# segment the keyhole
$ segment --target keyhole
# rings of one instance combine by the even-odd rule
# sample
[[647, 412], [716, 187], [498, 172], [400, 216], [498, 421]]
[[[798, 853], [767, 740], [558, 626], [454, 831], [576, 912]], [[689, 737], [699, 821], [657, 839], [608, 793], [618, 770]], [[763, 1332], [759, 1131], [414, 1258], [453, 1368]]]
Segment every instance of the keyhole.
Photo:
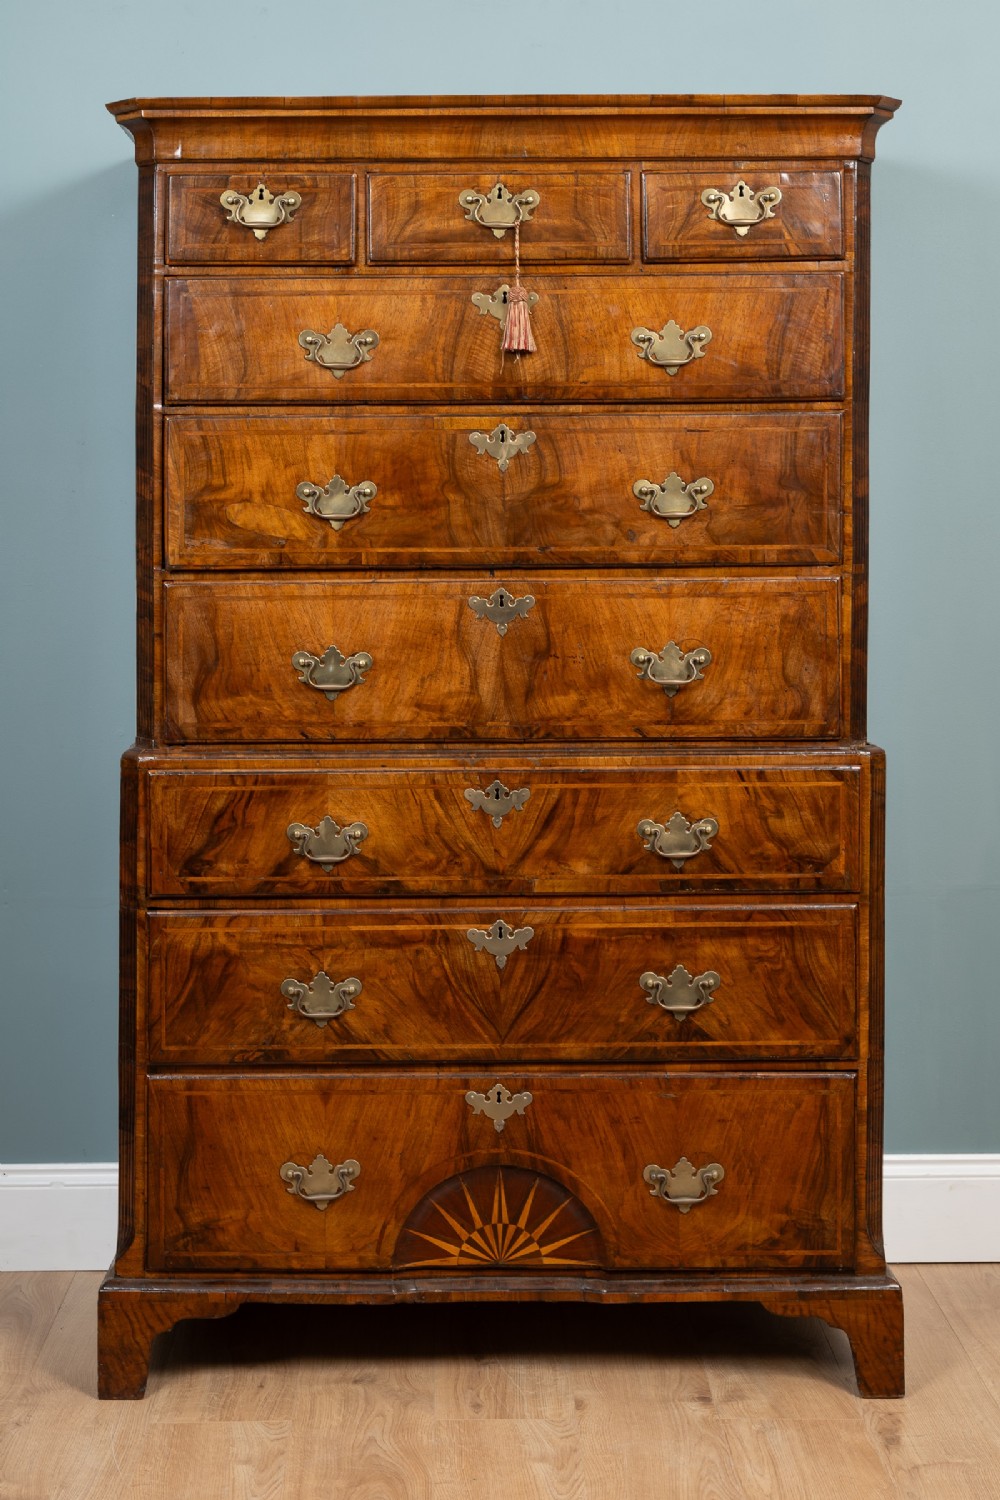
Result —
[[258, 189], [258, 200], [262, 202], [265, 195], [265, 189], [262, 184]]

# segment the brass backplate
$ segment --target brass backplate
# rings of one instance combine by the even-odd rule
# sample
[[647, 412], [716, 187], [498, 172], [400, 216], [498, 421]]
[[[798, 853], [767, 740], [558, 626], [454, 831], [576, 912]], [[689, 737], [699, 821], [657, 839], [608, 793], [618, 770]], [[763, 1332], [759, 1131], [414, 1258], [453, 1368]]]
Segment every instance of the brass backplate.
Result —
[[291, 978], [284, 979], [280, 987], [280, 992], [288, 1002], [288, 1008], [322, 1028], [348, 1010], [355, 1008], [354, 1001], [362, 992], [362, 982], [352, 977], [335, 983], [326, 972], [321, 969], [308, 984]]
[[469, 606], [480, 619], [488, 619], [495, 625], [500, 636], [506, 635], [510, 622], [518, 618], [525, 618], [536, 602], [534, 596], [529, 595], [518, 598], [509, 593], [505, 588], [499, 587], [487, 600], [479, 596], [471, 596], [468, 601]]
[[717, 1186], [726, 1175], [722, 1166], [715, 1162], [696, 1169], [687, 1157], [682, 1157], [672, 1169], [666, 1169], [651, 1163], [644, 1168], [643, 1179], [650, 1187], [651, 1194], [665, 1202], [673, 1204], [683, 1214], [717, 1193]]
[[495, 459], [501, 473], [505, 473], [512, 458], [526, 451], [536, 440], [536, 434], [528, 429], [518, 435], [504, 423], [501, 423], [488, 434], [477, 430], [469, 433], [469, 441], [476, 448], [480, 455], [487, 455]]
[[255, 238], [261, 242], [265, 239], [269, 231], [290, 220], [301, 205], [301, 196], [295, 191], [287, 191], [273, 196], [261, 180], [248, 196], [229, 189], [221, 194], [219, 202], [227, 211], [227, 219], [252, 230]]
[[286, 1161], [279, 1169], [279, 1176], [288, 1185], [285, 1191], [310, 1203], [320, 1211], [325, 1211], [329, 1205], [354, 1190], [354, 1184], [361, 1171], [359, 1162], [351, 1158], [334, 1166], [323, 1153], [318, 1153], [309, 1167], [302, 1167], [292, 1161]]
[[673, 698], [682, 687], [703, 678], [703, 668], [712, 662], [712, 653], [705, 647], [697, 647], [685, 652], [673, 641], [669, 641], [660, 653], [655, 653], [644, 647], [635, 647], [630, 654], [630, 660], [639, 670], [637, 675], [663, 687], [666, 696]]
[[464, 790], [464, 796], [474, 809], [483, 811], [489, 815], [495, 828], [499, 829], [502, 825], [504, 817], [512, 811], [522, 811], [530, 796], [530, 789], [526, 788], [511, 791], [497, 779], [483, 789], [469, 788]]
[[308, 481], [301, 482], [296, 488], [296, 495], [303, 503], [303, 511], [328, 522], [334, 531], [340, 531], [347, 522], [370, 511], [370, 503], [377, 495], [377, 486], [370, 481], [363, 481], [350, 487], [339, 474], [334, 474], [326, 486], [320, 487]]
[[298, 336], [298, 344], [304, 349], [306, 359], [332, 371], [335, 378], [340, 379], [346, 372], [371, 359], [380, 341], [379, 335], [371, 328], [352, 334], [339, 321], [327, 335], [311, 329], [302, 330]]
[[465, 211], [465, 218], [490, 230], [497, 239], [503, 238], [508, 230], [519, 224], [527, 222], [540, 202], [540, 196], [536, 190], [526, 189], [513, 195], [500, 180], [495, 185], [485, 194], [473, 189], [464, 190], [459, 196], [458, 202]]
[[639, 357], [666, 370], [669, 376], [675, 375], [681, 367], [705, 356], [705, 346], [712, 340], [712, 331], [702, 324], [685, 332], [673, 319], [664, 324], [659, 332], [643, 327], [633, 328], [630, 341], [638, 347]]
[[675, 811], [665, 824], [646, 819], [641, 820], [637, 826], [636, 832], [643, 841], [647, 850], [669, 860], [677, 871], [683, 869], [686, 861], [711, 847], [711, 840], [719, 831], [719, 822], [710, 816], [691, 823], [680, 811]]
[[509, 956], [517, 950], [524, 950], [534, 935], [534, 929], [529, 926], [514, 929], [499, 919], [488, 929], [469, 929], [465, 935], [478, 952], [486, 952], [494, 957], [497, 968], [501, 970], [505, 967]]
[[706, 971], [694, 977], [683, 964], [677, 964], [668, 976], [664, 977], [652, 971], [643, 972], [638, 981], [650, 1004], [656, 1004], [679, 1020], [713, 1002], [714, 991], [721, 985], [721, 976], [714, 971]]
[[778, 187], [769, 187], [756, 192], [740, 179], [728, 193], [712, 188], [705, 189], [701, 195], [701, 202], [710, 209], [709, 217], [734, 228], [738, 237], [745, 237], [755, 224], [774, 217], [774, 210], [783, 197]]
[[633, 486], [633, 493], [642, 503], [640, 508], [657, 517], [665, 519], [671, 528], [676, 529], [683, 519], [707, 508], [707, 499], [714, 491], [714, 483], [704, 476], [686, 483], [676, 471], [671, 471], [661, 485], [645, 479], [638, 480]]
[[324, 693], [329, 701], [334, 702], [341, 693], [364, 682], [365, 673], [373, 666], [373, 658], [366, 652], [358, 652], [346, 657], [335, 645], [330, 645], [319, 658], [306, 650], [295, 651], [290, 662], [299, 675], [299, 681]]
[[327, 814], [315, 828], [296, 822], [287, 827], [286, 836], [293, 845], [297, 854], [319, 865], [328, 873], [336, 865], [357, 854], [359, 845], [370, 835], [367, 825], [359, 821], [342, 827]]
[[469, 1091], [464, 1098], [475, 1114], [484, 1114], [493, 1121], [496, 1133], [502, 1133], [508, 1119], [515, 1114], [523, 1115], [534, 1098], [530, 1092], [511, 1093], [503, 1084], [497, 1082], [484, 1093]]

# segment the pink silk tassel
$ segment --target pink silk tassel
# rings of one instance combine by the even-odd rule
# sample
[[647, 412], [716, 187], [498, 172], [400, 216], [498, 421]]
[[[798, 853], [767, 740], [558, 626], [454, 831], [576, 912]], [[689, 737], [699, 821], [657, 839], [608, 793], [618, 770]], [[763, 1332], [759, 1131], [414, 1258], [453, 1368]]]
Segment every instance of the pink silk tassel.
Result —
[[507, 352], [522, 353], [531, 353], [536, 351], [536, 344], [531, 325], [528, 301], [528, 293], [518, 284], [514, 284], [508, 295], [508, 309], [504, 327], [502, 349]]
[[502, 339], [502, 351], [518, 353], [536, 353], [536, 345], [531, 324], [528, 298], [528, 294], [520, 284], [520, 271], [519, 222], [514, 229], [515, 259], [515, 281], [508, 294], [508, 307]]

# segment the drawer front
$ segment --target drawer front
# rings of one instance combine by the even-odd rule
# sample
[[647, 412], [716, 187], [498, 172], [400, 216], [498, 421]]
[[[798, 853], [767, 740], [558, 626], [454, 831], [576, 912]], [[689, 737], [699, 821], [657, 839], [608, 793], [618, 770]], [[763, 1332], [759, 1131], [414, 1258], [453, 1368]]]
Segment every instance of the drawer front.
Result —
[[[654, 895], [680, 890], [852, 891], [859, 888], [860, 769], [842, 762], [783, 769], [753, 764], [677, 768], [545, 766], [499, 754], [466, 769], [282, 771], [264, 770], [152, 772], [147, 779], [150, 827], [148, 874], [150, 895], [214, 897], [414, 894], [433, 897], [504, 893]], [[343, 829], [361, 821], [368, 834], [350, 844], [309, 839], [300, 855], [300, 837], [286, 834], [292, 824], [315, 830], [329, 816]], [[669, 845], [663, 836], [641, 836], [637, 830], [647, 819], [665, 828], [678, 811], [694, 830], [708, 818], [719, 826]], [[496, 782], [519, 797], [521, 809], [473, 805]]]
[[[851, 1256], [854, 1074], [846, 1073], [785, 1074], [549, 1072], [523, 1069], [515, 1073], [402, 1073], [248, 1079], [230, 1076], [163, 1077], [150, 1080], [150, 1269], [405, 1270], [408, 1274], [479, 1268], [485, 1272], [609, 1268], [793, 1268], [846, 1266]], [[488, 1094], [498, 1082], [514, 1097], [500, 1132]], [[646, 1167], [663, 1189], [688, 1199], [684, 1210], [652, 1192]], [[693, 1169], [722, 1168], [686, 1183], [677, 1168], [685, 1158]], [[340, 1177], [323, 1171], [322, 1155], [332, 1167], [353, 1163]], [[324, 1194], [324, 1210], [300, 1195]]]
[[157, 1066], [473, 1061], [487, 1055], [499, 1062], [767, 1059], [836, 1059], [851, 1056], [855, 1027], [857, 907], [851, 904], [779, 907], [647, 907], [523, 906], [480, 904], [445, 910], [374, 909], [276, 913], [232, 911], [154, 913], [150, 918], [149, 983], [150, 1061]]
[[[840, 399], [844, 388], [843, 278], [840, 273], [677, 274], [667, 277], [534, 277], [539, 300], [532, 313], [537, 353], [501, 360], [501, 323], [472, 304], [472, 294], [497, 292], [497, 272], [458, 277], [392, 278], [352, 278], [333, 286], [328, 278], [171, 277], [166, 285], [166, 400], [177, 403], [282, 402], [334, 404], [395, 401], [458, 401], [540, 396], [547, 400], [672, 402], [771, 399], [805, 400]], [[659, 333], [672, 319], [685, 331], [707, 326], [713, 334], [703, 353], [672, 374], [643, 357], [630, 335], [639, 326]], [[298, 336], [310, 330], [325, 337], [340, 323], [352, 335], [372, 329], [380, 341], [366, 360], [337, 376], [307, 356]]]
[[[840, 560], [841, 417], [837, 413], [711, 414], [569, 413], [543, 410], [430, 416], [407, 411], [384, 416], [173, 415], [166, 420], [166, 546], [169, 565], [182, 568], [286, 567], [323, 568], [596, 564], [678, 566], [706, 564], [828, 564]], [[492, 454], [486, 441], [503, 426], [514, 436], [494, 439]], [[349, 494], [359, 485], [375, 486], [375, 496]], [[303, 483], [330, 494], [296, 494]]]
[[[177, 741], [226, 742], [492, 740], [786, 739], [835, 737], [841, 728], [839, 578], [782, 577], [658, 581], [597, 578], [565, 580], [484, 577], [386, 581], [184, 581], [165, 584], [165, 735]], [[672, 642], [685, 660], [667, 661]], [[356, 663], [338, 666], [329, 649]]]
[[[213, 173], [170, 173], [167, 181], [167, 260], [173, 263], [240, 263], [251, 267], [300, 262], [347, 264], [355, 259], [355, 177], [350, 173], [304, 173], [276, 167], [261, 175], [255, 168]], [[258, 188], [262, 180], [274, 203], [260, 205]], [[292, 192], [301, 200], [297, 207], [287, 203], [282, 214], [282, 198]], [[220, 202], [222, 194], [233, 194], [232, 211]], [[262, 206], [278, 221], [270, 225]]]
[[[428, 171], [371, 173], [368, 178], [368, 260], [376, 264], [461, 264], [494, 269], [508, 280], [514, 257], [514, 231], [508, 226], [519, 211], [529, 213], [520, 230], [520, 254], [523, 265], [539, 262], [623, 262], [630, 259], [630, 172], [621, 170], [540, 171], [522, 161], [508, 167], [470, 165], [455, 172]], [[538, 194], [537, 206], [525, 204], [523, 210], [508, 201], [528, 191]], [[458, 198], [469, 190], [485, 201], [463, 207]], [[500, 196], [502, 210], [498, 215], [496, 185], [506, 189]]]
[[[739, 167], [713, 164], [699, 170], [643, 172], [643, 252], [645, 260], [754, 260], [835, 257], [844, 255], [842, 180], [840, 170], [801, 170], [756, 163]], [[714, 195], [707, 205], [701, 197], [706, 191]], [[739, 191], [740, 182], [751, 192]], [[775, 188], [781, 197], [774, 201]]]

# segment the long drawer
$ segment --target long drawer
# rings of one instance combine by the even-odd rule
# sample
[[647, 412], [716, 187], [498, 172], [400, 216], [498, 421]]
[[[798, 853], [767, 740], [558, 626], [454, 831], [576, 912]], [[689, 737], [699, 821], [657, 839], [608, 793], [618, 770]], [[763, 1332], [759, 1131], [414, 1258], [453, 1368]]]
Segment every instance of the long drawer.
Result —
[[582, 757], [577, 760], [481, 753], [478, 766], [440, 767], [424, 761], [384, 770], [363, 763], [287, 770], [273, 764], [211, 769], [194, 757], [182, 768], [148, 769], [144, 777], [149, 826], [147, 886], [150, 897], [217, 897], [520, 894], [654, 895], [674, 891], [855, 891], [860, 884], [862, 771], [868, 766], [846, 757], [781, 765], [706, 759], [666, 765]]
[[223, 1075], [161, 1076], [150, 1080], [149, 1269], [292, 1270], [391, 1269], [432, 1274], [445, 1269], [578, 1271], [587, 1267], [686, 1268], [844, 1267], [851, 1258], [854, 1074], [550, 1071], [520, 1069], [516, 1072], [410, 1072], [244, 1078]]
[[[476, 401], [512, 394], [564, 401], [837, 400], [845, 393], [843, 272], [675, 273], [668, 276], [534, 276], [538, 300], [531, 315], [538, 351], [501, 360], [501, 323], [489, 311], [481, 312], [472, 297], [498, 293], [497, 272], [462, 276], [348, 278], [331, 283], [330, 277], [169, 277], [166, 283], [166, 400], [175, 403], [277, 402], [336, 404], [395, 401]], [[712, 340], [697, 343], [702, 353], [674, 372], [647, 359], [631, 334], [640, 327], [657, 336], [671, 322], [684, 334], [707, 327]], [[370, 331], [378, 336], [378, 346], [336, 355], [359, 363], [336, 374], [300, 343], [300, 334], [327, 336], [340, 324], [349, 336]], [[677, 355], [658, 343], [661, 358], [688, 357], [690, 344]]]
[[435, 415], [403, 409], [390, 415], [342, 414], [169, 415], [165, 425], [166, 560], [177, 568], [507, 566], [586, 564], [685, 566], [704, 564], [828, 564], [839, 560], [841, 548], [841, 416], [835, 412], [713, 413], [570, 412], [544, 409]]
[[164, 586], [165, 654], [164, 734], [171, 740], [239, 742], [461, 740], [644, 740], [835, 738], [841, 730], [840, 577], [783, 576], [682, 579], [479, 577], [372, 580], [320, 579], [168, 581]]
[[611, 1061], [835, 1059], [851, 1056], [855, 1033], [858, 908], [853, 904], [737, 906], [679, 904], [588, 906], [578, 903], [531, 907], [465, 902], [457, 909], [363, 908], [278, 912], [239, 911], [155, 912], [149, 918], [149, 1058], [154, 1066], [470, 1061]]

